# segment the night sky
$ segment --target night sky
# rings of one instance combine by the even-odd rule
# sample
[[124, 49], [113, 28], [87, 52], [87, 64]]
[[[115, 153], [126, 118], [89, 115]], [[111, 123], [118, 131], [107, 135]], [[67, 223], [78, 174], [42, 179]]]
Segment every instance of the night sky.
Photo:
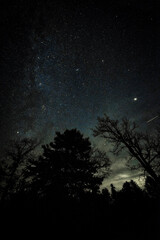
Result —
[[[66, 129], [76, 128], [92, 139], [92, 130], [97, 122], [97, 116], [101, 116], [105, 113], [114, 118], [119, 119], [125, 116], [139, 123], [140, 127], [150, 129], [160, 122], [159, 117], [147, 125], [148, 120], [158, 115], [160, 111], [160, 11], [159, 1], [149, 0], [121, 0], [117, 1], [111, 0], [103, 4], [95, 1], [24, 1], [20, 0], [10, 2], [4, 1], [1, 6], [0, 14], [1, 30], [0, 49], [1, 53], [0, 64], [0, 110], [1, 114], [0, 123], [0, 142], [2, 147], [9, 138], [30, 137], [37, 137], [46, 143], [52, 141], [55, 131], [62, 131]], [[125, 161], [123, 159], [112, 166], [113, 172], [109, 181], [118, 182], [131, 178], [137, 178], [139, 173], [131, 172], [124, 165]], [[105, 147], [101, 141], [93, 139], [101, 148]]]

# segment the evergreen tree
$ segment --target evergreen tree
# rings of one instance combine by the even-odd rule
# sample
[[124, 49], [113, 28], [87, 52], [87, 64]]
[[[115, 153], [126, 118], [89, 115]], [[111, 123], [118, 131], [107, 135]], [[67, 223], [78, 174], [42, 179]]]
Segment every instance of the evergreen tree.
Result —
[[76, 129], [67, 130], [63, 133], [57, 132], [53, 142], [49, 144], [43, 146], [43, 156], [41, 156], [37, 162], [32, 162], [28, 168], [28, 173], [31, 178], [32, 176], [32, 187], [37, 191], [42, 194], [47, 194], [51, 193], [57, 196], [69, 197], [73, 197], [78, 198], [82, 195], [87, 192], [93, 193], [97, 193], [102, 182], [103, 177], [96, 174], [100, 165], [95, 160], [93, 161], [91, 156], [92, 152], [91, 144], [88, 138], [84, 138], [82, 134]]

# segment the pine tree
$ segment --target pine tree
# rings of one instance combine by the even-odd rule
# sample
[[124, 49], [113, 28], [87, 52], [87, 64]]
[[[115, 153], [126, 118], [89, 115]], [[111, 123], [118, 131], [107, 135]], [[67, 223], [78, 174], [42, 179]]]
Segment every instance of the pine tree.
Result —
[[34, 188], [36, 191], [45, 194], [51, 193], [56, 195], [65, 197], [78, 198], [86, 192], [97, 193], [102, 182], [103, 177], [96, 174], [100, 165], [95, 160], [93, 161], [91, 157], [92, 151], [91, 144], [88, 138], [84, 138], [82, 134], [76, 129], [67, 130], [63, 133], [57, 132], [53, 142], [49, 144], [43, 146], [43, 154], [37, 162], [33, 163], [29, 166], [28, 171], [29, 175], [32, 176], [32, 189]]

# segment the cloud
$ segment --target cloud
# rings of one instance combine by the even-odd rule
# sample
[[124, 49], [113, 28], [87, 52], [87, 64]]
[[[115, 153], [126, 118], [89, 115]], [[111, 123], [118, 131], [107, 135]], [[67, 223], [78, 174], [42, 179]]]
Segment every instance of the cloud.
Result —
[[112, 145], [111, 143], [107, 143], [104, 138], [97, 137], [94, 141], [95, 145], [101, 150], [106, 152], [111, 161], [111, 170], [112, 172], [108, 178], [104, 179], [101, 188], [103, 188], [107, 187], [109, 191], [110, 189], [110, 184], [113, 184], [116, 188], [117, 190], [121, 189], [124, 182], [128, 181], [133, 180], [141, 187], [143, 187], [144, 183], [144, 177], [142, 177], [142, 171], [140, 170], [133, 170], [129, 169], [126, 164], [128, 160], [128, 153], [125, 151], [124, 151], [118, 156], [113, 155], [110, 151], [112, 149]]
[[144, 177], [142, 177], [142, 173], [141, 170], [131, 170], [126, 166], [127, 160], [127, 158], [123, 158], [117, 157], [111, 161], [113, 161], [111, 168], [112, 172], [108, 178], [104, 179], [103, 183], [102, 184], [102, 188], [103, 188], [107, 187], [110, 191], [110, 184], [113, 184], [116, 188], [118, 190], [122, 188], [124, 182], [128, 181], [133, 180], [141, 187], [143, 187], [144, 183]]

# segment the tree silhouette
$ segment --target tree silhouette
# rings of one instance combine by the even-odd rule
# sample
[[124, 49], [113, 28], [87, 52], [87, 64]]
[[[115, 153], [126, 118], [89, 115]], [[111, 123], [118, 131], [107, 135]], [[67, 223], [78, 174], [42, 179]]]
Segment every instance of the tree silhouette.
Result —
[[[95, 193], [99, 192], [99, 188], [102, 182], [103, 178], [102, 174], [98, 175], [97, 173], [100, 167], [103, 168], [104, 166], [99, 162], [101, 158], [95, 159], [95, 154], [93, 159], [92, 156], [92, 151], [91, 144], [88, 138], [84, 138], [82, 134], [76, 129], [67, 130], [63, 133], [57, 132], [53, 142], [49, 144], [43, 146], [43, 156], [41, 156], [37, 162], [32, 162], [28, 168], [28, 176], [32, 178], [32, 188], [37, 189], [37, 192], [41, 193], [42, 195], [48, 193], [55, 193], [55, 195], [61, 195], [73, 198], [78, 198], [86, 192]], [[105, 161], [109, 162], [108, 157]]]
[[111, 196], [114, 201], [117, 197], [118, 192], [117, 191], [114, 185], [112, 184], [110, 185], [111, 189]]
[[108, 189], [107, 188], [103, 188], [102, 190], [102, 194], [101, 192], [103, 198], [105, 201], [105, 205], [109, 205], [111, 202], [111, 195]]
[[1, 186], [3, 186], [1, 189], [1, 201], [5, 200], [6, 197], [12, 193], [16, 192], [22, 183], [23, 181], [23, 171], [26, 166], [27, 162], [33, 158], [33, 152], [40, 143], [35, 139], [24, 138], [24, 139], [15, 140], [11, 140], [8, 145], [7, 147], [6, 145], [5, 155], [3, 160], [1, 163], [1, 172], [3, 172], [3, 176], [1, 178]]
[[109, 142], [113, 144], [113, 153], [117, 155], [124, 150], [128, 150], [127, 151], [130, 157], [130, 160], [133, 159], [137, 160], [137, 164], [131, 167], [135, 169], [141, 168], [148, 174], [159, 184], [159, 176], [158, 178], [160, 163], [159, 165], [160, 155], [160, 131], [157, 131], [154, 136], [149, 135], [146, 133], [138, 132], [135, 122], [131, 122], [127, 119], [122, 119], [122, 121], [114, 120], [110, 119], [105, 113], [103, 118], [98, 118], [98, 123], [94, 130], [93, 129], [94, 136], [100, 136]]
[[136, 201], [138, 202], [141, 198], [142, 200], [143, 194], [143, 192], [141, 188], [137, 185], [135, 181], [131, 180], [130, 182], [127, 181], [124, 183], [120, 192], [121, 197], [124, 197], [122, 198], [126, 201], [124, 202], [128, 201], [132, 202], [132, 203]]
[[157, 185], [153, 179], [149, 176], [147, 176], [145, 180], [145, 184], [144, 187], [146, 192], [149, 196], [153, 198], [157, 198], [158, 196], [159, 190]]
[[9, 199], [8, 201], [1, 202], [0, 207], [4, 225], [17, 226], [28, 226], [28, 222], [40, 234], [41, 230], [46, 233], [47, 231], [51, 234], [56, 234], [63, 229], [63, 232], [70, 234], [71, 227], [74, 235], [81, 233], [83, 235], [87, 233], [94, 235], [104, 233], [111, 234], [112, 237], [117, 237], [116, 232], [127, 239], [130, 233], [135, 240], [138, 235], [143, 239], [157, 231], [159, 224], [159, 198], [156, 197], [157, 187], [155, 180], [149, 176], [147, 177], [144, 192], [133, 180], [124, 183], [121, 190], [116, 190], [115, 186], [111, 183], [111, 194], [106, 187], [100, 191], [104, 177], [107, 177], [110, 172], [110, 162], [105, 153], [93, 148], [88, 138], [86, 138], [76, 129], [67, 130], [62, 133], [56, 131], [54, 141], [49, 144], [43, 145], [43, 154], [36, 158], [33, 153], [38, 143], [30, 140], [25, 140], [15, 143], [8, 148], [7, 154], [7, 160], [11, 163], [5, 168], [3, 164], [0, 170], [2, 182], [6, 179], [4, 200]]

